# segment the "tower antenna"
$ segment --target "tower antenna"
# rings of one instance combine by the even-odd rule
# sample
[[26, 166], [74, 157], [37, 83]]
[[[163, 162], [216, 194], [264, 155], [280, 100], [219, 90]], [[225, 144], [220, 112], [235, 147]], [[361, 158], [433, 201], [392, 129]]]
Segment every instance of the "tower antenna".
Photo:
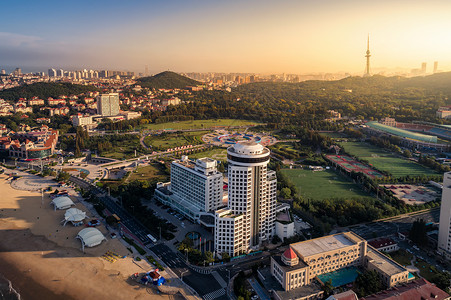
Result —
[[369, 35], [368, 33], [367, 45], [367, 49], [365, 57], [366, 57], [366, 68], [364, 76], [366, 77], [370, 76], [370, 58], [371, 56], [369, 48]]

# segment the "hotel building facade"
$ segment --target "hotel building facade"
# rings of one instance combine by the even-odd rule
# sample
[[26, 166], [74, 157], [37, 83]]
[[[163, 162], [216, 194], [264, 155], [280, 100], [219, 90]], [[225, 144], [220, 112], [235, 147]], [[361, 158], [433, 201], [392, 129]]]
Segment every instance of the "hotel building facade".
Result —
[[159, 184], [155, 192], [156, 199], [180, 212], [186, 217], [193, 221], [197, 221], [202, 214], [208, 212], [212, 213], [223, 205], [223, 175], [217, 169], [217, 161], [209, 158], [202, 158], [195, 161], [189, 160], [187, 156], [183, 156], [180, 160], [173, 161], [171, 165], [171, 183]]
[[[276, 199], [277, 179], [274, 171], [268, 171], [267, 166], [270, 159], [270, 150], [254, 142], [239, 142], [227, 149], [228, 167], [228, 211], [217, 211], [215, 215], [215, 252], [219, 254], [224, 253], [234, 256], [259, 248], [263, 242], [269, 240], [275, 234], [275, 221]], [[234, 220], [231, 220], [232, 215]]]
[[348, 267], [362, 267], [369, 270], [375, 270], [379, 275], [384, 284], [388, 287], [391, 287], [409, 280], [408, 271], [403, 267], [382, 254], [372, 247], [368, 245], [366, 240], [351, 232], [346, 232], [305, 241], [293, 244], [281, 255], [271, 257], [271, 273], [282, 286], [285, 291], [287, 291], [311, 284], [312, 280], [318, 276], [327, 273], [335, 271]]

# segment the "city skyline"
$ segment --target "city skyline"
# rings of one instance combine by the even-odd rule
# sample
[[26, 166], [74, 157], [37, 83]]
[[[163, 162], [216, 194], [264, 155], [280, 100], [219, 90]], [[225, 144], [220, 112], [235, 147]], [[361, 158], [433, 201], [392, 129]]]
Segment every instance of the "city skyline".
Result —
[[422, 62], [427, 62], [427, 72], [431, 74], [434, 61], [439, 61], [439, 69], [450, 70], [451, 62], [448, 55], [451, 49], [451, 42], [447, 40], [445, 34], [451, 27], [446, 13], [451, 8], [451, 4], [444, 1], [434, 1], [426, 3], [419, 1], [406, 1], [370, 3], [350, 0], [337, 2], [325, 0], [313, 3], [306, 1], [286, 1], [279, 3], [264, 1], [228, 2], [214, 3], [203, 1], [162, 3], [155, 1], [137, 1], [132, 4], [116, 1], [90, 3], [82, 2], [74, 8], [71, 4], [49, 1], [42, 3], [27, 2], [9, 3], [4, 6], [2, 17], [4, 24], [0, 33], [0, 67], [21, 67], [25, 70], [43, 71], [50, 67], [80, 69], [99, 69], [112, 68], [143, 72], [147, 64], [150, 74], [170, 70], [181, 72], [229, 72], [274, 73], [346, 72], [363, 75], [365, 68], [365, 55], [368, 32], [371, 38], [371, 68], [374, 73], [383, 68], [404, 69], [419, 68]]

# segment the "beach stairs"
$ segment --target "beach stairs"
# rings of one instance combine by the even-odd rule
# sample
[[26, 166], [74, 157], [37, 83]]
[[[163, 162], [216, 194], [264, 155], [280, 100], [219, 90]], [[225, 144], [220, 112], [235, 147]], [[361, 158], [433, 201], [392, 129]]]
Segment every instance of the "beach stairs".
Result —
[[118, 260], [118, 259], [122, 257], [120, 256], [116, 253], [111, 251], [107, 251], [106, 253], [101, 256], [105, 260], [110, 262], [113, 263]]

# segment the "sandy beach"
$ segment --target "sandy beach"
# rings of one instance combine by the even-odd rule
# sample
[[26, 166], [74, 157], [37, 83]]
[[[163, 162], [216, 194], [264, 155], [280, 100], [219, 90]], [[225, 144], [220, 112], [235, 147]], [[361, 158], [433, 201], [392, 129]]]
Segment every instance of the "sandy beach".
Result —
[[[110, 239], [104, 226], [97, 227], [108, 238], [102, 244], [93, 248], [86, 248], [84, 254], [81, 250], [81, 242], [74, 238], [83, 227], [75, 227], [69, 223], [63, 227], [61, 222], [64, 215], [64, 210], [55, 212], [50, 204], [51, 199], [46, 194], [42, 201], [40, 193], [13, 189], [6, 180], [7, 175], [0, 175], [0, 273], [13, 282], [14, 288], [19, 291], [24, 300], [40, 299], [167, 299], [174, 296], [160, 295], [152, 288], [141, 286], [129, 279], [131, 273], [149, 271], [153, 267], [144, 261], [136, 262], [131, 256], [112, 263], [100, 258], [106, 251], [113, 251], [122, 256], [131, 254], [118, 239]], [[92, 217], [92, 213], [85, 208], [82, 203], [76, 203], [76, 207], [87, 212], [88, 216]]]

